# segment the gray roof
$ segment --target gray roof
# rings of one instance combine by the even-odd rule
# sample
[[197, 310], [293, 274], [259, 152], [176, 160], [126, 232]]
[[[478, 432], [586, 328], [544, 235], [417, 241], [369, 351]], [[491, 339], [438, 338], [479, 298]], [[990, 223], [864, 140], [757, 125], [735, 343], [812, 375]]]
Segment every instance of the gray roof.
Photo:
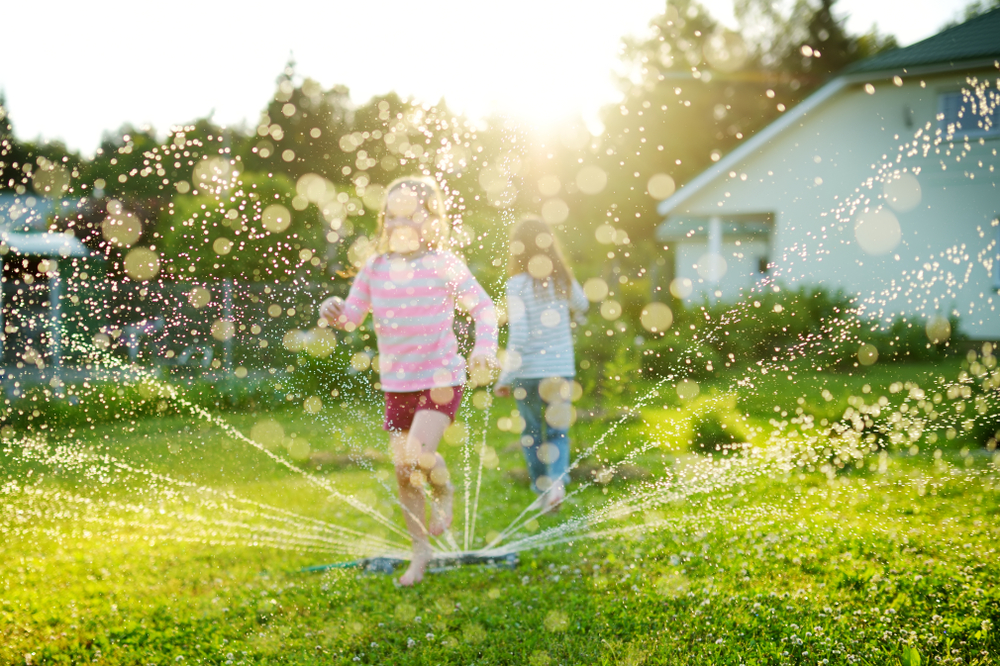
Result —
[[6, 248], [10, 253], [22, 256], [59, 257], [85, 257], [90, 256], [89, 250], [75, 237], [70, 233], [44, 232], [34, 233], [0, 232], [0, 248]]
[[18, 195], [10, 192], [0, 192], [0, 230], [19, 231], [44, 230], [48, 219], [52, 214], [55, 208], [55, 202], [51, 199], [42, 196], [31, 194]]
[[7, 191], [0, 191], [0, 231], [7, 231], [21, 233], [41, 232], [46, 230], [48, 223], [53, 215], [65, 216], [80, 210], [85, 204], [87, 200], [83, 198], [78, 199], [70, 198], [51, 198], [33, 193], [17, 194]]
[[843, 73], [861, 73], [955, 63], [1000, 58], [1000, 7], [953, 27], [912, 45], [883, 53], [856, 63], [846, 68]]

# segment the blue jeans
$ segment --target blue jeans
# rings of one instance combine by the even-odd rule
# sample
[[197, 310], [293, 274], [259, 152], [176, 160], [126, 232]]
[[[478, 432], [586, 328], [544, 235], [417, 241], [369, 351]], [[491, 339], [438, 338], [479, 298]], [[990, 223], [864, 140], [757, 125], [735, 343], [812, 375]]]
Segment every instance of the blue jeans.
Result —
[[[547, 380], [535, 378], [515, 379], [512, 384], [519, 412], [526, 424], [521, 439], [522, 448], [531, 480], [532, 489], [537, 493], [545, 492], [549, 486], [558, 481], [567, 484], [569, 480], [568, 475], [569, 457], [568, 418], [546, 419], [547, 415], [559, 414], [563, 410], [568, 414], [568, 400], [555, 400], [548, 405], [539, 393], [540, 384]], [[551, 425], [553, 420], [559, 422], [558, 426]], [[521, 390], [525, 391], [523, 397], [519, 397]]]

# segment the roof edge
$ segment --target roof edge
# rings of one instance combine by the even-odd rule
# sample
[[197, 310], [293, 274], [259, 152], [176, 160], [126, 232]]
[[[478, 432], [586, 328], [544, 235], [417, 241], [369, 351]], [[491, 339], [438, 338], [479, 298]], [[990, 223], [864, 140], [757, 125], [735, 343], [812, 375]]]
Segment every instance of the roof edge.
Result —
[[909, 77], [933, 74], [942, 74], [961, 69], [995, 67], [1000, 70], [1000, 59], [988, 58], [935, 64], [913, 68], [896, 67], [870, 72], [848, 73], [834, 78], [779, 118], [751, 137], [744, 143], [690, 181], [674, 194], [657, 205], [657, 212], [665, 217], [700, 190], [764, 145], [781, 132], [836, 94], [849, 86], [877, 79], [884, 79], [904, 73]]
[[864, 72], [846, 72], [841, 76], [850, 80], [855, 83], [869, 80], [873, 78], [886, 78], [902, 74], [910, 77], [917, 76], [952, 73], [957, 70], [984, 69], [992, 68], [1000, 70], [1000, 57], [988, 57], [962, 60], [945, 61], [914, 66], [898, 66]]
[[832, 80], [766, 127], [751, 137], [744, 143], [697, 176], [670, 197], [660, 202], [657, 207], [657, 212], [661, 215], [667, 215], [697, 192], [762, 146], [786, 128], [794, 123], [849, 84], [847, 77], [839, 77]]

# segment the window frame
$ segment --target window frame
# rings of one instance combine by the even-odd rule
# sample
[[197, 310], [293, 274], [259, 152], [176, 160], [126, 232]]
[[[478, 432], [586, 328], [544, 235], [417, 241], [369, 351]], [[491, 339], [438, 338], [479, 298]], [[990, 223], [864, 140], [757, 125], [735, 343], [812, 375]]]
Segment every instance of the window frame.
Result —
[[[974, 118], [978, 117], [971, 112], [968, 98], [970, 91], [964, 88], [957, 90], [947, 90], [939, 92], [938, 99], [937, 125], [947, 140], [990, 139], [1000, 139], [1000, 90], [988, 86], [985, 93], [995, 97], [996, 105], [991, 116], [993, 126], [989, 129], [956, 127], [954, 131], [949, 131], [949, 124], [956, 124], [962, 121], [957, 115], [964, 112], [963, 116]], [[952, 106], [949, 102], [957, 98], [959, 102], [955, 113], [949, 118], [948, 113]]]

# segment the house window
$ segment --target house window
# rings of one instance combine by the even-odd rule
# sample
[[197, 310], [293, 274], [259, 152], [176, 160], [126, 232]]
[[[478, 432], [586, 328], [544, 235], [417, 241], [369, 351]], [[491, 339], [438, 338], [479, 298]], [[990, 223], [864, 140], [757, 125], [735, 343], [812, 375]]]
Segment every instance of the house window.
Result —
[[761, 274], [765, 274], [769, 272], [769, 262], [767, 256], [762, 256], [758, 258], [758, 272]]
[[996, 89], [983, 87], [971, 90], [965, 89], [955, 92], [944, 93], [939, 98], [938, 126], [948, 139], [954, 137], [961, 138], [1000, 137], [1000, 93]]

